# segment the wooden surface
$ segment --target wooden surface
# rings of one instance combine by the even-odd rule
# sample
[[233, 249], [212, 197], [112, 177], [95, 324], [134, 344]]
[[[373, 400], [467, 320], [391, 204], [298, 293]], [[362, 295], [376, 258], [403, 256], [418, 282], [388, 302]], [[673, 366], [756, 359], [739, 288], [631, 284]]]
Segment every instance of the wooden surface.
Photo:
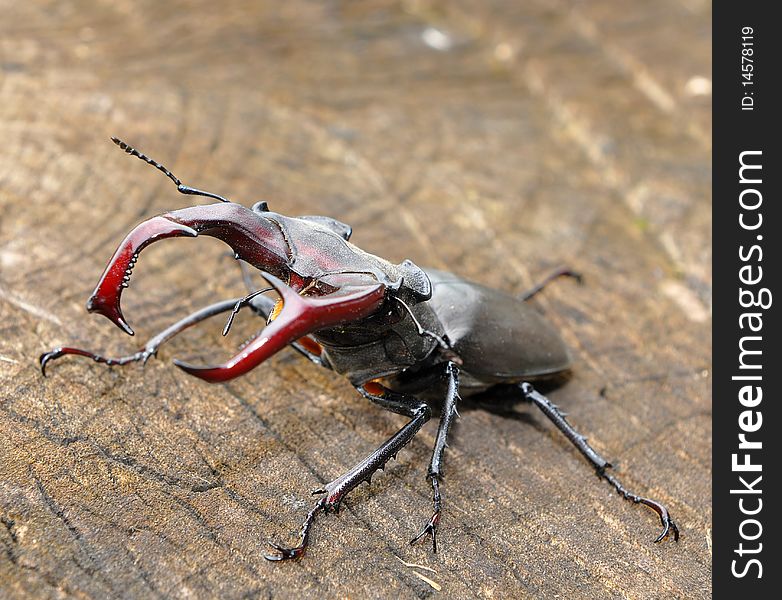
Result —
[[[710, 4], [701, 0], [487, 3], [374, 0], [360, 3], [18, 2], [0, 1], [0, 541], [0, 597], [41, 598], [443, 597], [452, 598], [706, 598], [710, 596], [711, 459], [710, 286]], [[140, 219], [190, 204], [162, 175], [114, 148], [108, 136], [118, 135], [163, 162], [186, 182], [250, 205], [261, 198], [286, 214], [326, 214], [352, 224], [357, 245], [387, 258], [447, 269], [492, 286], [519, 293], [556, 265], [567, 264], [585, 274], [584, 286], [565, 280], [550, 287], [535, 304], [562, 332], [575, 357], [573, 378], [550, 395], [602, 453], [613, 459], [628, 486], [667, 503], [683, 531], [680, 543], [651, 544], [659, 525], [652, 512], [620, 500], [540, 414], [519, 405], [516, 418], [465, 409], [446, 457], [445, 508], [438, 555], [406, 543], [431, 512], [425, 468], [436, 427], [432, 422], [384, 473], [349, 497], [341, 514], [318, 520], [309, 554], [297, 564], [270, 564], [261, 557], [268, 539], [291, 543], [311, 500], [307, 492], [342, 472], [399, 427], [403, 419], [367, 404], [341, 379], [286, 351], [240, 380], [214, 387], [184, 375], [169, 362], [174, 357], [213, 361], [226, 356], [259, 324], [244, 314], [235, 333], [221, 339], [222, 318], [189, 331], [146, 366], [109, 369], [82, 359], [62, 360], [44, 380], [35, 364], [39, 353], [63, 342], [109, 352], [123, 352], [195, 307], [244, 292], [238, 270], [215, 239], [167, 241], [144, 252], [123, 305], [138, 338], [130, 339], [101, 317], [87, 315], [83, 305], [118, 242]], [[439, 593], [399, 560], [430, 566]]]

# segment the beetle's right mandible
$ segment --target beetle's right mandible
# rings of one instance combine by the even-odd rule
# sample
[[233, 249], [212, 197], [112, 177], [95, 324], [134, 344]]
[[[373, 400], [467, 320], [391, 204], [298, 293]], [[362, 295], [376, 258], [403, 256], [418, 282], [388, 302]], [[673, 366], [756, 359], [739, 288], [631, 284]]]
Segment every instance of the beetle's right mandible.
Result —
[[237, 257], [260, 269], [286, 279], [288, 275], [288, 246], [280, 231], [269, 221], [246, 207], [232, 203], [223, 203], [186, 208], [154, 217], [139, 224], [127, 235], [110, 260], [87, 304], [87, 311], [101, 313], [130, 335], [135, 334], [123, 316], [120, 303], [122, 290], [128, 286], [131, 273], [140, 252], [148, 245], [159, 240], [174, 237], [195, 237], [199, 235], [208, 235], [222, 240], [232, 248]]

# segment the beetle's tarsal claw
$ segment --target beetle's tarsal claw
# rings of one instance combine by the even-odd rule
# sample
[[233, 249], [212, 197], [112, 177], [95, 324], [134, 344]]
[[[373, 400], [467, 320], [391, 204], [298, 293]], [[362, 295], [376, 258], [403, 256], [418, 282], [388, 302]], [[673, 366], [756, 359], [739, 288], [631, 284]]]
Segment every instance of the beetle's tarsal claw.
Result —
[[643, 498], [639, 498], [639, 502], [653, 509], [659, 515], [663, 528], [661, 532], [654, 541], [654, 543], [659, 543], [668, 537], [671, 532], [673, 532], [673, 538], [677, 543], [679, 539], [679, 531], [678, 527], [670, 515], [666, 507], [654, 501]]
[[274, 549], [278, 554], [264, 554], [264, 558], [269, 561], [275, 562], [300, 558], [304, 554], [306, 546], [303, 545], [292, 548], [287, 548], [273, 542], [268, 542], [268, 545]]
[[430, 520], [413, 539], [410, 540], [409, 544], [414, 545], [427, 535], [431, 535], [433, 553], [437, 553], [437, 539], [436, 535], [437, 529], [437, 524], [439, 521], [439, 511], [434, 514]]
[[82, 356], [93, 359], [97, 362], [102, 362], [108, 364], [116, 364], [116, 361], [93, 353], [82, 349], [69, 347], [58, 347], [50, 351], [42, 354], [39, 356], [39, 361], [43, 377], [46, 377], [46, 368], [49, 362], [60, 358], [66, 355], [73, 355]]
[[654, 540], [654, 543], [659, 543], [663, 541], [672, 531], [674, 541], [678, 542], [679, 538], [679, 532], [678, 528], [673, 520], [669, 518], [668, 520], [662, 519], [663, 525], [663, 529], [659, 536]]
[[299, 545], [292, 548], [287, 548], [273, 542], [268, 543], [278, 554], [272, 554], [264, 555], [264, 558], [270, 561], [279, 561], [297, 559], [304, 555], [308, 545], [310, 529], [314, 521], [316, 515], [326, 507], [325, 499], [321, 499], [310, 511], [304, 521], [301, 528]]
[[45, 353], [40, 354], [39, 360], [41, 372], [43, 377], [46, 377], [46, 366], [49, 361], [58, 358], [62, 355], [62, 350], [59, 348]]

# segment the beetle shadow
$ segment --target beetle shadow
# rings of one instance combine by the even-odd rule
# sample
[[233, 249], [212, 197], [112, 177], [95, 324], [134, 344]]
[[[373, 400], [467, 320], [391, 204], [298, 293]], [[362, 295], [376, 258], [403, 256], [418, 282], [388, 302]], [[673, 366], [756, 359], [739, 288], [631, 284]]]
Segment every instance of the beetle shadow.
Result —
[[[498, 384], [486, 390], [461, 398], [457, 406], [460, 412], [482, 411], [511, 420], [519, 421], [531, 426], [540, 431], [545, 431], [540, 419], [536, 416], [535, 411], [519, 410], [519, 405], [530, 406], [532, 404], [524, 399], [518, 386], [513, 384]], [[536, 390], [545, 395], [563, 386], [573, 377], [570, 371], [538, 380], [530, 380], [534, 385]], [[439, 410], [441, 404], [439, 400], [442, 396], [438, 394], [438, 397], [432, 396], [430, 402], [435, 410]]]

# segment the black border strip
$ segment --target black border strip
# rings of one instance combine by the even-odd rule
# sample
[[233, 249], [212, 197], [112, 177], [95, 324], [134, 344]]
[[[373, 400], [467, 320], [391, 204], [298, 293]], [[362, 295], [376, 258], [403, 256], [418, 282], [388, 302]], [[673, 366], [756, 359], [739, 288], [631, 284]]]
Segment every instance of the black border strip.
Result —
[[[781, 167], [779, 137], [782, 133], [777, 115], [782, 108], [779, 91], [782, 27], [771, 15], [774, 2], [718, 2], [714, 8], [713, 59], [713, 213], [714, 316], [713, 359], [714, 442], [713, 537], [713, 597], [718, 598], [737, 598], [739, 593], [750, 593], [752, 599], [778, 598], [781, 590], [778, 560], [780, 540], [779, 509], [774, 491], [780, 487], [780, 436], [780, 359], [775, 350], [782, 335], [777, 314], [782, 301], [782, 291], [777, 284], [781, 271], [780, 244], [782, 221], [779, 216]], [[769, 308], [740, 306], [740, 289], [751, 292], [756, 299], [769, 298], [760, 291], [766, 287], [773, 300]], [[743, 84], [742, 49], [752, 47], [752, 84]], [[740, 155], [744, 151], [744, 163], [762, 164], [762, 169], [745, 169], [745, 180], [762, 179], [762, 182], [740, 182]], [[762, 354], [744, 354], [744, 365], [754, 363], [762, 368], [749, 369], [740, 367], [740, 341], [744, 337], [744, 349], [761, 350]], [[763, 448], [739, 449], [739, 436], [742, 432], [748, 441], [761, 442]], [[736, 471], [734, 462], [763, 466], [761, 471]], [[761, 314], [762, 330], [751, 332], [749, 324], [760, 325], [756, 318], [740, 316], [752, 312]], [[762, 212], [762, 224], [756, 229], [741, 228], [739, 217], [743, 212], [745, 225], [754, 226]], [[739, 402], [743, 386], [751, 386], [751, 396], [745, 395], [746, 406]], [[752, 27], [751, 39], [743, 39], [742, 27]], [[756, 388], [762, 388], [763, 400], [751, 407], [758, 393]], [[755, 280], [762, 269], [762, 279], [753, 285], [739, 279]], [[756, 209], [741, 208], [742, 191], [745, 206], [760, 203]], [[754, 429], [763, 418], [756, 432], [743, 432], [741, 425]], [[762, 499], [762, 508], [755, 516], [741, 513], [757, 510]], [[760, 375], [761, 381], [734, 378]], [[750, 100], [741, 101], [745, 95], [752, 100], [754, 110], [747, 110]], [[757, 539], [749, 540], [759, 532], [758, 521], [763, 529]], [[752, 297], [744, 293], [745, 304]]]

